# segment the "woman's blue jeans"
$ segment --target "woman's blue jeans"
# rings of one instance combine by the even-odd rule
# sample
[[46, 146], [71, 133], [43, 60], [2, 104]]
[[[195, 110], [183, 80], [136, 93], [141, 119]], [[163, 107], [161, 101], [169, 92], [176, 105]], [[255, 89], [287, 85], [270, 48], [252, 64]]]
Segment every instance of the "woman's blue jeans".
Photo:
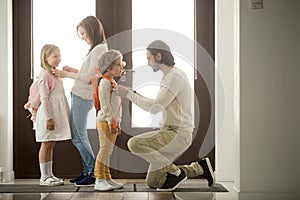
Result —
[[81, 156], [82, 160], [83, 167], [83, 171], [86, 175], [90, 171], [93, 175], [95, 163], [95, 157], [88, 137], [87, 126], [87, 119], [89, 111], [91, 110], [93, 106], [93, 102], [92, 100], [88, 100], [82, 99], [82, 98], [71, 93], [71, 107], [70, 120], [70, 124], [72, 135], [72, 141], [73, 145], [77, 148]]

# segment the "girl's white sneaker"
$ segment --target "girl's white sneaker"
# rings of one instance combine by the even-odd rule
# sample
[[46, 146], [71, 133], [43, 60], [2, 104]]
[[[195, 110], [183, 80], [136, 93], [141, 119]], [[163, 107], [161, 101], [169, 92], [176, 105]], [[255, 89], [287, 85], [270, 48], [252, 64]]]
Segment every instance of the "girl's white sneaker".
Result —
[[113, 190], [114, 188], [114, 187], [110, 185], [107, 181], [108, 180], [103, 179], [99, 179], [97, 178], [95, 182], [94, 190], [105, 191]]
[[62, 179], [60, 179], [53, 175], [51, 175], [52, 178], [58, 182], [62, 183], [60, 184], [63, 185], [64, 185], [64, 180]]
[[41, 177], [40, 181], [40, 185], [45, 186], [57, 186], [62, 185], [62, 182], [60, 181], [55, 180], [53, 177], [49, 176], [45, 177]]

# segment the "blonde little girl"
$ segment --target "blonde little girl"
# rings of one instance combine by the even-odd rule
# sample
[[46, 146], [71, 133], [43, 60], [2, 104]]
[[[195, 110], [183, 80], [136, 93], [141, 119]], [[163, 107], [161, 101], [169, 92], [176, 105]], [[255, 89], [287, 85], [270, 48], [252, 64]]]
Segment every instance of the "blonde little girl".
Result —
[[[65, 94], [62, 80], [56, 77], [51, 73], [51, 69], [55, 69], [61, 61], [60, 49], [56, 46], [52, 44], [45, 44], [41, 50], [40, 58], [42, 71], [40, 73], [38, 83], [40, 94], [41, 104], [38, 109], [36, 115], [36, 142], [41, 142], [39, 153], [39, 161], [41, 177], [40, 180], [40, 185], [51, 186], [61, 185], [64, 184], [63, 180], [59, 179], [53, 175], [52, 167], [53, 165], [53, 152], [56, 141], [71, 140], [71, 133], [69, 123], [69, 106]], [[51, 80], [51, 88], [49, 85]]]

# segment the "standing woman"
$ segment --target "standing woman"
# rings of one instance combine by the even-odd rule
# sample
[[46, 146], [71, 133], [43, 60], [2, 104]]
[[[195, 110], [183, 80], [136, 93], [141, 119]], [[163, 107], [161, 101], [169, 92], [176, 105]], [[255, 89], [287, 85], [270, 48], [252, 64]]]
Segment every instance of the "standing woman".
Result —
[[76, 27], [78, 36], [87, 43], [90, 47], [89, 51], [85, 58], [79, 71], [76, 69], [68, 66], [64, 66], [62, 71], [56, 69], [52, 71], [57, 77], [66, 77], [75, 79], [75, 82], [71, 92], [71, 106], [70, 123], [72, 134], [72, 142], [79, 152], [81, 156], [83, 166], [83, 170], [78, 177], [77, 177], [69, 181], [77, 186], [82, 186], [93, 185], [95, 181], [94, 173], [95, 157], [89, 141], [87, 130], [87, 119], [89, 111], [93, 108], [93, 102], [92, 97], [93, 89], [90, 80], [97, 75], [97, 73], [94, 68], [98, 66], [98, 59], [104, 52], [108, 50], [104, 29], [99, 19], [93, 16], [88, 16], [81, 21]]

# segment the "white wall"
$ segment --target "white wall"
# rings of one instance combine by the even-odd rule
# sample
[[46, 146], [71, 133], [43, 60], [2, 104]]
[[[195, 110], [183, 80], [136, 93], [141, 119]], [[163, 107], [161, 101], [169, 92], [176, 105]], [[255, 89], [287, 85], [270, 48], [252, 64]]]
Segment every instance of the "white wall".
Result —
[[215, 14], [216, 12], [215, 21], [215, 40], [216, 48], [215, 46], [216, 74], [216, 111], [215, 115], [216, 127], [216, 169], [215, 174], [218, 181], [234, 181], [234, 120], [233, 84], [233, 79], [233, 60], [234, 49], [233, 43], [234, 39], [233, 18], [234, 17], [233, 6], [234, 0], [215, 0]]
[[12, 113], [13, 109], [12, 104], [12, 56], [12, 0], [0, 0], [0, 22], [1, 26], [0, 33], [0, 68], [1, 72], [0, 79], [0, 92], [1, 96], [0, 101], [0, 167], [4, 167], [4, 181], [6, 182], [14, 180], [13, 163], [13, 136]]
[[262, 199], [296, 199], [295, 195], [297, 176], [297, 170], [296, 161], [299, 156], [296, 148], [297, 136], [300, 132], [299, 127], [299, 90], [300, 82], [299, 75], [300, 71], [299, 64], [299, 46], [300, 42], [299, 37], [299, 2], [296, 0], [264, 0], [264, 8], [260, 10], [249, 10], [249, 0], [239, 0], [240, 6], [240, 60], [239, 64], [240, 80], [240, 110], [239, 139], [239, 173], [236, 180], [241, 182], [237, 187], [239, 199], [253, 199], [257, 200]]

